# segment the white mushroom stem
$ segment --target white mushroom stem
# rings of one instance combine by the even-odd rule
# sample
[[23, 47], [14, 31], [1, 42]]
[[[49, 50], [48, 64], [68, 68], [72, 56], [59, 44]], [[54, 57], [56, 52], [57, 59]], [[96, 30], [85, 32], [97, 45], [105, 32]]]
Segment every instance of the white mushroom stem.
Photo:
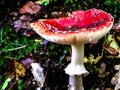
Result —
[[72, 47], [72, 55], [70, 64], [65, 68], [65, 72], [70, 75], [81, 75], [87, 73], [88, 73], [85, 68], [83, 63], [84, 53], [84, 44], [76, 44], [78, 45], [74, 45], [70, 46]]
[[[74, 45], [70, 46], [72, 47], [72, 55], [70, 64], [65, 68], [66, 75], [67, 74], [69, 74], [71, 78], [71, 76], [73, 76], [72, 79], [74, 79], [69, 82], [69, 83], [73, 85], [70, 86], [72, 86], [72, 90], [83, 90], [82, 87], [83, 87], [82, 84], [82, 75], [88, 73], [85, 68], [84, 65], [83, 61], [84, 55], [84, 44], [76, 44], [78, 45]], [[70, 82], [73, 81], [72, 83]]]
[[78, 65], [83, 66], [83, 62], [84, 52], [84, 44], [79, 45], [78, 43], [78, 45], [74, 45], [70, 46], [72, 47], [72, 59], [71, 63], [76, 66]]

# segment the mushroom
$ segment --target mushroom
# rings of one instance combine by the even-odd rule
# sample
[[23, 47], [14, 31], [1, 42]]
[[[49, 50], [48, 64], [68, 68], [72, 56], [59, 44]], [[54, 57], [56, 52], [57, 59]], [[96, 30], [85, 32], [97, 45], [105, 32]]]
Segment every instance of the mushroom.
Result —
[[[55, 43], [62, 44], [71, 45], [72, 51], [71, 61], [70, 63], [65, 69], [66, 74], [68, 74], [71, 76], [75, 76], [73, 81], [75, 81], [75, 87], [73, 84], [74, 89], [72, 90], [82, 90], [82, 83], [79, 85], [80, 83], [78, 82], [82, 82], [82, 77], [82, 75], [87, 73], [89, 72], [85, 69], [83, 61], [84, 53], [84, 44], [89, 43], [91, 43], [101, 38], [106, 34], [109, 32], [113, 25], [114, 19], [110, 14], [102, 10], [93, 8], [85, 11], [82, 10], [74, 11], [67, 17], [62, 17], [57, 19], [53, 19], [39, 20], [35, 22], [30, 24], [30, 25], [33, 29], [34, 30], [41, 36], [47, 40]], [[81, 80], [78, 80], [79, 79]]]

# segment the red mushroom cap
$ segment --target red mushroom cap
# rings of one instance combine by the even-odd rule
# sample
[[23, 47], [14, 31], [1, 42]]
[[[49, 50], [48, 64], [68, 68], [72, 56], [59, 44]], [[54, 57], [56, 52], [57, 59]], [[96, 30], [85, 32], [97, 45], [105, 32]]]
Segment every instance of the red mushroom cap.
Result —
[[107, 33], [108, 33], [112, 26], [114, 21], [113, 17], [110, 14], [98, 9], [89, 9], [91, 10], [83, 11], [73, 11], [71, 15], [67, 17], [63, 17], [58, 19], [51, 19], [43, 20], [39, 20], [34, 23], [31, 24], [31, 27], [41, 36], [47, 40], [53, 42], [61, 44], [72, 44], [87, 43], [98, 40], [99, 39], [105, 35]]

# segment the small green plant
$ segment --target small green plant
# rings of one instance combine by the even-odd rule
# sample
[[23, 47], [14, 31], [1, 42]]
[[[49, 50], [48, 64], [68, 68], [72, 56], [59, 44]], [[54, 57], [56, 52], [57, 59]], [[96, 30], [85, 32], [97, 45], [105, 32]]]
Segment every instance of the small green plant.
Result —
[[120, 17], [118, 15], [118, 13], [120, 9], [120, 1], [114, 0], [106, 0], [105, 4], [110, 8], [110, 7], [114, 8], [110, 10], [111, 12], [112, 13], [113, 13], [114, 18]]
[[39, 0], [34, 3], [39, 4], [41, 4], [42, 6], [42, 4], [46, 6], [47, 5], [50, 3], [50, 0]]
[[39, 43], [36, 43], [34, 40], [34, 38], [32, 38], [25, 36], [20, 36], [16, 33], [14, 31], [11, 26], [12, 25], [7, 24], [9, 25], [6, 25], [3, 29], [3, 27], [0, 28], [1, 30], [0, 34], [1, 33], [0, 37], [1, 45], [0, 43], [1, 48], [0, 52], [1, 52], [0, 54], [6, 57], [10, 58], [14, 58], [18, 60], [22, 57], [30, 53], [33, 49], [37, 47]]

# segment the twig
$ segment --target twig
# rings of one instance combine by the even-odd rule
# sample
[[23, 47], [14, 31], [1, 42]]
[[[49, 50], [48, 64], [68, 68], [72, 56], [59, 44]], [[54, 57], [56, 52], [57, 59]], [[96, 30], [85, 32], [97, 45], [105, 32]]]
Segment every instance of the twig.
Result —
[[24, 48], [28, 45], [24, 45], [20, 47], [19, 47], [6, 50], [2, 50], [3, 52], [12, 51]]

